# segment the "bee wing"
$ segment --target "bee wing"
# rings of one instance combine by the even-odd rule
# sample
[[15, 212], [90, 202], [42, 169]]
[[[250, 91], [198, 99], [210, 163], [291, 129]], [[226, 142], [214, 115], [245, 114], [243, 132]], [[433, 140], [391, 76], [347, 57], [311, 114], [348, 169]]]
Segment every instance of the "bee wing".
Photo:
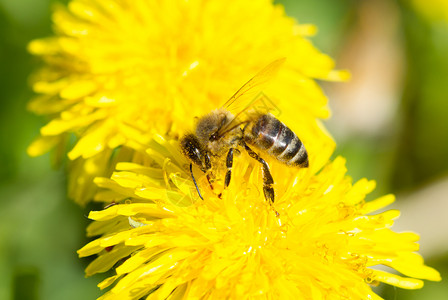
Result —
[[240, 125], [249, 122], [253, 116], [250, 111], [254, 111], [267, 113], [275, 107], [262, 92], [271, 79], [276, 75], [278, 71], [287, 58], [281, 58], [272, 62], [260, 71], [240, 88], [222, 107], [234, 115], [234, 119], [226, 125], [220, 128], [218, 135], [220, 136]]
[[285, 62], [286, 58], [281, 58], [272, 62], [260, 71], [252, 78], [241, 87], [230, 99], [226, 101], [222, 107], [229, 111], [233, 113], [240, 111], [244, 108], [250, 105], [251, 101], [253, 101], [256, 95], [261, 92], [268, 82], [275, 76], [282, 65]]

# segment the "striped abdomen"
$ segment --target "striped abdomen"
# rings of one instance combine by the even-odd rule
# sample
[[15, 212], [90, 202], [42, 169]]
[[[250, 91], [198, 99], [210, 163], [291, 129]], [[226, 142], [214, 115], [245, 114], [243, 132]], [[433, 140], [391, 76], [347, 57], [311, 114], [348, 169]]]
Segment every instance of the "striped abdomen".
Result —
[[251, 124], [246, 128], [244, 138], [246, 143], [254, 146], [261, 150], [263, 150], [280, 161], [281, 162], [290, 166], [308, 167], [308, 155], [304, 146], [295, 133], [271, 114], [266, 114], [260, 116]]

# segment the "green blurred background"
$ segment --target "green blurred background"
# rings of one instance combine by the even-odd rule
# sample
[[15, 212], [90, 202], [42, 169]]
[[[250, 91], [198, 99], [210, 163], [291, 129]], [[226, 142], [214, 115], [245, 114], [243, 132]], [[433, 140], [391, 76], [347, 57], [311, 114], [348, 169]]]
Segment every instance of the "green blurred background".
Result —
[[[347, 83], [321, 83], [330, 99], [333, 117], [326, 125], [337, 141], [338, 147], [335, 154], [347, 157], [348, 172], [355, 180], [365, 177], [377, 180], [377, 188], [370, 198], [387, 193], [397, 193], [396, 207], [402, 210], [403, 215], [397, 223], [398, 229], [409, 228], [422, 234], [422, 252], [428, 264], [438, 269], [445, 278], [448, 272], [448, 111], [448, 20], [433, 18], [416, 11], [407, 1], [379, 0], [364, 1], [346, 0], [291, 1], [276, 1], [283, 4], [288, 14], [297, 18], [300, 23], [314, 23], [320, 30], [313, 40], [319, 49], [335, 58], [338, 68], [351, 70], [354, 79]], [[32, 159], [24, 152], [43, 124], [43, 120], [27, 112], [25, 106], [32, 95], [27, 80], [30, 73], [40, 63], [26, 52], [26, 45], [31, 39], [51, 35], [50, 6], [56, 1], [42, 0], [0, 0], [0, 82], [1, 88], [0, 139], [0, 299], [93, 299], [102, 294], [95, 285], [101, 280], [100, 276], [84, 279], [84, 270], [88, 260], [77, 258], [76, 251], [85, 244], [86, 210], [66, 199], [64, 171], [51, 169], [49, 155]], [[388, 287], [379, 288], [378, 292], [386, 299], [448, 299], [448, 284], [427, 282], [422, 290], [410, 291]]]

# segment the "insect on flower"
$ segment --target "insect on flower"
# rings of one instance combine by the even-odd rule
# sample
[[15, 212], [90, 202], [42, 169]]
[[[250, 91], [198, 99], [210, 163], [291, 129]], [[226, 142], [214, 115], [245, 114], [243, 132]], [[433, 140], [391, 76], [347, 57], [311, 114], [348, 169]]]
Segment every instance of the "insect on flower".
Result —
[[274, 204], [275, 194], [273, 186], [274, 182], [269, 166], [263, 158], [250, 147], [253, 147], [269, 155], [285, 165], [304, 168], [308, 167], [308, 155], [304, 146], [295, 133], [268, 111], [255, 109], [257, 101], [252, 96], [259, 94], [265, 85], [272, 79], [284, 62], [285, 58], [274, 61], [264, 68], [245, 84], [221, 107], [200, 118], [193, 133], [186, 134], [180, 141], [182, 152], [190, 161], [190, 172], [200, 198], [203, 199], [193, 174], [192, 164], [197, 165], [207, 176], [209, 183], [212, 166], [225, 163], [227, 169], [223, 188], [227, 188], [230, 184], [234, 153], [242, 149], [248, 152], [249, 156], [261, 163], [263, 182], [263, 190], [265, 198], [270, 204]]

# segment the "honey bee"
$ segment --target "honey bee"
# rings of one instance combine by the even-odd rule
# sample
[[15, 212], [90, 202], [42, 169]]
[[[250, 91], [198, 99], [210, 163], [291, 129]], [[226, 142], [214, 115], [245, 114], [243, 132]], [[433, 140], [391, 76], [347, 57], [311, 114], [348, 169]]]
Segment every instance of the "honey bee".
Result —
[[308, 154], [303, 144], [294, 132], [270, 113], [254, 109], [253, 95], [259, 93], [266, 83], [268, 83], [277, 72], [286, 59], [282, 58], [271, 63], [259, 72], [239, 89], [222, 107], [212, 111], [198, 120], [194, 133], [190, 133], [183, 136], [180, 141], [181, 152], [190, 160], [190, 172], [199, 196], [203, 199], [193, 174], [193, 163], [205, 173], [212, 189], [209, 176], [213, 164], [223, 164], [225, 156], [226, 174], [223, 188], [228, 188], [231, 179], [234, 153], [243, 148], [249, 155], [260, 163], [262, 170], [264, 197], [272, 205], [275, 199], [274, 182], [269, 166], [263, 158], [249, 147], [253, 147], [273, 157], [285, 165], [304, 168], [308, 167]]

